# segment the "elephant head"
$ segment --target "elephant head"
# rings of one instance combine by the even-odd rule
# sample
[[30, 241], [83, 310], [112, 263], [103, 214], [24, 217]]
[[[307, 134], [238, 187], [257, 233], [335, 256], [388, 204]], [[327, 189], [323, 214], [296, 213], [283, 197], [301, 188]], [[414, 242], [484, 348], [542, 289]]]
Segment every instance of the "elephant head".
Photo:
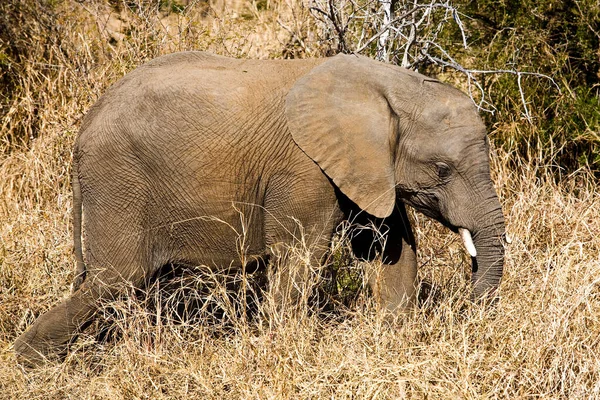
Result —
[[314, 160], [343, 193], [363, 210], [376, 217], [384, 218], [390, 215], [396, 203], [400, 201], [437, 220], [452, 230], [460, 233], [472, 258], [474, 291], [478, 297], [495, 292], [502, 276], [504, 253], [503, 240], [505, 227], [501, 207], [490, 177], [488, 144], [485, 127], [470, 99], [457, 89], [414, 72], [354, 55], [339, 55], [322, 63], [295, 83], [286, 100], [286, 116], [293, 139], [304, 152]]

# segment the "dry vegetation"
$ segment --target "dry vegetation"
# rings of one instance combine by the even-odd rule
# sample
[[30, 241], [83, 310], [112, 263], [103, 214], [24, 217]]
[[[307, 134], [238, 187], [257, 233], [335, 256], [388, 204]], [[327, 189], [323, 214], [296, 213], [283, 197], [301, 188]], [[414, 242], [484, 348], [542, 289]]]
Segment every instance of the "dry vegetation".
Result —
[[[541, 165], [534, 153], [527, 160], [497, 149], [493, 159], [494, 178], [503, 204], [510, 237], [500, 301], [494, 309], [469, 302], [468, 262], [457, 238], [423, 216], [415, 216], [423, 287], [422, 303], [415, 313], [391, 324], [382, 320], [363, 291], [331, 313], [302, 311], [293, 314], [274, 310], [267, 297], [250, 318], [240, 312], [236, 302], [247, 302], [249, 297], [223, 295], [223, 285], [212, 277], [202, 277], [212, 290], [197, 289], [188, 276], [186, 288], [164, 292], [151, 288], [146, 301], [130, 297], [106, 305], [104, 316], [81, 337], [65, 362], [26, 372], [16, 365], [10, 344], [37, 316], [68, 294], [74, 268], [70, 231], [70, 151], [81, 117], [108, 85], [143, 61], [175, 50], [200, 49], [241, 57], [317, 56], [326, 50], [319, 42], [307, 11], [298, 0], [213, 3], [191, 3], [185, 10], [167, 15], [164, 7], [158, 14], [155, 2], [120, 2], [120, 18], [100, 0], [88, 2], [56, 1], [45, 22], [54, 24], [53, 35], [22, 37], [28, 58], [17, 64], [19, 96], [2, 112], [2, 140], [0, 151], [0, 398], [54, 399], [219, 398], [600, 398], [600, 193], [592, 175], [583, 169], [557, 182], [548, 165]], [[211, 298], [228, 317], [178, 320], [169, 307], [183, 294]], [[536, 128], [519, 123], [497, 126], [492, 136]], [[44, 32], [43, 27], [32, 26], [27, 32]]]

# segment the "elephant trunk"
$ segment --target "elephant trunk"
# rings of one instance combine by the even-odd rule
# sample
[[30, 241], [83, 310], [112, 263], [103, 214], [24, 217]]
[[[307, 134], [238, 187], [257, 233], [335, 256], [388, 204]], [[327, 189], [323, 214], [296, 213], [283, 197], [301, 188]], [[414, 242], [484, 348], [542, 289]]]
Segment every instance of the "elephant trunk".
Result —
[[478, 224], [473, 231], [473, 243], [476, 250], [476, 257], [472, 257], [473, 267], [472, 279], [474, 294], [477, 299], [481, 299], [487, 296], [493, 296], [499, 286], [503, 272], [504, 258], [505, 223], [500, 204], [495, 196], [486, 212], [477, 220]]

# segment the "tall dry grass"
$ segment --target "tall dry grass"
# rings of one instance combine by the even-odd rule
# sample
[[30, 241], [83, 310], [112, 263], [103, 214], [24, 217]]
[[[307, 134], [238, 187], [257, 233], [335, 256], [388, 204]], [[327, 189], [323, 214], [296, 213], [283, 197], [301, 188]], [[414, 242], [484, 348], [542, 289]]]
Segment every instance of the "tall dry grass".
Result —
[[[166, 15], [148, 2], [131, 2], [111, 17], [107, 3], [65, 1], [55, 5], [60, 39], [30, 53], [17, 95], [3, 117], [3, 140], [0, 171], [0, 399], [207, 398], [600, 398], [600, 215], [600, 193], [594, 180], [584, 169], [557, 182], [548, 166], [540, 164], [534, 153], [526, 160], [498, 151], [493, 158], [494, 179], [502, 201], [512, 242], [508, 247], [505, 272], [498, 305], [493, 309], [469, 302], [469, 262], [457, 237], [421, 215], [414, 215], [419, 251], [421, 303], [415, 312], [389, 324], [376, 311], [366, 291], [360, 289], [360, 272], [346, 278], [352, 298], [325, 310], [303, 308], [294, 312], [279, 309], [253, 285], [243, 279], [230, 292], [219, 275], [190, 275], [167, 282], [159, 281], [142, 296], [128, 296], [105, 304], [97, 323], [81, 335], [65, 362], [26, 372], [16, 365], [10, 344], [37, 316], [68, 294], [74, 266], [71, 249], [69, 170], [72, 144], [82, 115], [109, 84], [145, 60], [174, 50], [203, 49], [234, 56], [267, 57], [318, 55], [324, 48], [299, 0], [277, 2], [191, 3], [182, 13]], [[192, 298], [200, 313], [183, 316], [176, 311], [182, 297]], [[523, 126], [502, 126], [493, 135]], [[17, 137], [20, 131], [28, 134], [17, 143], [8, 139]], [[295, 256], [302, 261], [306, 249], [299, 248]], [[362, 266], [352, 261], [349, 266], [355, 273]], [[313, 277], [307, 286], [324, 284]], [[303, 303], [312, 304], [307, 292]], [[247, 291], [235, 297], [246, 283]]]

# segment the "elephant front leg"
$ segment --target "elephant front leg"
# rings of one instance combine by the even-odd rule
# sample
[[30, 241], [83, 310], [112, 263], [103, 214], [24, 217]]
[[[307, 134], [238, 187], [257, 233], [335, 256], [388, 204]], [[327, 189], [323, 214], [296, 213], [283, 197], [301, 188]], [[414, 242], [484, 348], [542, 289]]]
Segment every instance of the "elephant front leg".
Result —
[[369, 283], [376, 300], [381, 308], [397, 315], [407, 312], [414, 308], [416, 304], [417, 288], [417, 269], [416, 246], [414, 237], [404, 205], [399, 203], [389, 222], [390, 229], [383, 255], [381, 265], [371, 264], [373, 267], [369, 274]]
[[397, 315], [409, 311], [414, 308], [416, 301], [417, 273], [417, 266], [415, 250], [409, 243], [403, 240], [402, 243], [403, 250], [400, 258], [395, 264], [387, 264], [383, 263], [374, 267], [369, 277], [369, 284], [377, 302], [381, 308]]
[[265, 199], [265, 243], [269, 253], [269, 291], [273, 304], [274, 311], [302, 310], [310, 297], [318, 279], [317, 271], [329, 246], [337, 226], [345, 217], [339, 206], [335, 190], [326, 176], [302, 153], [297, 163], [298, 171], [271, 177], [268, 195]]
[[317, 281], [316, 269], [320, 263], [326, 250], [324, 246], [304, 248], [296, 243], [289, 245], [280, 243], [270, 247], [269, 278], [269, 292], [272, 302], [273, 314], [282, 315], [288, 312], [296, 313], [303, 309], [305, 309]]

